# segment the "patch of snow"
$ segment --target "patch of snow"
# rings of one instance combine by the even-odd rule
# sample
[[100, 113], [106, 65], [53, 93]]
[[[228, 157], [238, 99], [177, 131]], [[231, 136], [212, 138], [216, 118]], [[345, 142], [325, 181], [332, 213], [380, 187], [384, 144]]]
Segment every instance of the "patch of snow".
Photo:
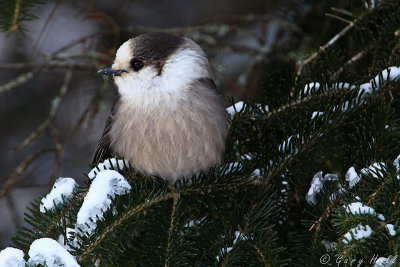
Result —
[[326, 174], [324, 177], [324, 180], [329, 181], [338, 181], [339, 179], [337, 175], [335, 174], [328, 174], [330, 173]]
[[257, 153], [251, 152], [249, 153], [247, 153], [240, 156], [242, 160], [250, 160], [254, 159], [257, 155]]
[[374, 9], [375, 7], [375, 0], [369, 0], [365, 2], [365, 7], [368, 9]]
[[100, 163], [88, 173], [88, 177], [91, 179], [95, 178], [97, 174], [98, 173], [105, 170], [124, 170], [122, 169], [126, 166], [129, 166], [129, 162], [125, 160], [118, 160], [114, 158], [104, 160], [102, 163]]
[[[386, 84], [388, 80], [396, 80], [400, 75], [400, 67], [393, 66], [382, 70], [380, 74], [376, 75], [374, 79], [372, 79], [368, 82], [360, 85], [359, 88], [358, 95], [357, 99], [355, 103], [356, 104], [362, 101], [366, 97], [373, 93], [373, 87], [378, 87], [374, 89], [377, 90], [382, 86]], [[318, 83], [308, 83], [300, 93], [306, 95], [311, 95], [312, 91], [319, 89], [321, 85]], [[350, 83], [340, 82], [340, 83], [332, 85], [330, 89], [334, 89], [341, 88], [339, 89], [346, 88], [352, 90], [356, 89], [358, 86], [350, 86]], [[341, 108], [342, 111], [346, 111], [348, 108], [354, 106], [347, 100]], [[375, 5], [375, 0], [371, 0], [370, 4], [366, 4], [367, 8], [372, 6], [373, 8]], [[381, 76], [382, 80], [378, 77]], [[328, 83], [326, 86], [329, 87]]]
[[40, 212], [45, 213], [47, 209], [48, 210], [54, 209], [55, 206], [63, 201], [62, 196], [64, 196], [64, 198], [70, 198], [74, 191], [77, 186], [77, 184], [73, 178], [60, 178], [58, 179], [57, 179], [52, 189], [49, 194], [48, 194], [41, 200], [40, 211]]
[[235, 245], [239, 239], [239, 238], [241, 235], [242, 234], [238, 231], [236, 231], [235, 234], [235, 238], [233, 242], [233, 245]]
[[385, 220], [384, 216], [381, 214], [377, 214], [375, 210], [372, 208], [363, 204], [364, 203], [358, 202], [354, 202], [344, 206], [343, 207], [347, 210], [345, 211], [354, 215], [361, 214], [370, 214], [378, 217], [379, 219], [384, 220]]
[[346, 193], [348, 191], [344, 188], [342, 188], [339, 184], [339, 190], [336, 192], [332, 193], [330, 197], [329, 198], [330, 202], [337, 200], [338, 195], [342, 195]]
[[[371, 79], [369, 83], [365, 83], [360, 86], [360, 88], [358, 96], [359, 98], [363, 98], [366, 96], [370, 95], [373, 91], [373, 86], [371, 85], [375, 84], [378, 88], [377, 88], [378, 90], [380, 86], [384, 86], [387, 82], [389, 80], [395, 80], [399, 77], [400, 73], [400, 67], [392, 66], [393, 67], [389, 67], [381, 72], [380, 74], [376, 75], [374, 79]], [[382, 80], [380, 80], [380, 75], [382, 78]], [[374, 0], [371, 1], [374, 2]]]
[[[400, 67], [392, 66], [393, 67], [389, 67], [381, 72], [381, 74], [383, 77], [383, 81], [384, 83], [382, 84], [383, 86], [387, 80], [396, 80], [400, 75]], [[380, 79], [378, 74], [374, 79], [375, 83], [379, 86], [381, 85], [380, 83]]]
[[31, 245], [28, 254], [30, 258], [27, 265], [39, 265], [39, 264], [50, 267], [56, 267], [60, 266], [69, 267], [78, 267], [80, 266], [77, 262], [74, 256], [72, 255], [63, 247], [56, 241], [50, 238], [43, 238], [35, 240]]
[[323, 178], [322, 174], [323, 172], [321, 171], [317, 173], [316, 173], [313, 178], [311, 184], [311, 186], [306, 196], [306, 201], [311, 204], [316, 204], [316, 202], [315, 198], [316, 194], [320, 192], [323, 186], [323, 182], [327, 181], [327, 180], [331, 181], [334, 180], [338, 180], [338, 176], [335, 174], [326, 174]]
[[255, 178], [256, 177], [260, 177], [261, 176], [260, 173], [260, 169], [255, 169], [250, 175], [250, 177]]
[[[73, 238], [75, 231], [75, 229], [67, 227], [66, 228], [66, 239], [68, 240], [65, 240], [64, 235], [59, 235], [57, 242], [67, 250], [70, 250], [71, 248], [69, 243], [72, 238]], [[72, 245], [77, 247], [76, 240], [73, 239]]]
[[396, 168], [397, 172], [400, 173], [400, 155], [394, 160], [393, 164]]
[[232, 163], [228, 163], [222, 166], [222, 169], [226, 168], [225, 174], [229, 173], [233, 170], [241, 167], [242, 166], [241, 163], [237, 162], [230, 162]]
[[227, 113], [231, 116], [233, 117], [235, 114], [243, 110], [244, 106], [244, 102], [242, 101], [240, 101], [234, 104], [235, 105], [230, 106], [227, 108], [226, 109]]
[[394, 229], [394, 225], [392, 224], [386, 224], [386, 227], [388, 231], [391, 236], [395, 236], [396, 234], [396, 230]]
[[394, 262], [395, 262], [397, 257], [391, 259], [389, 258], [390, 259], [383, 257], [381, 257], [377, 259], [373, 267], [389, 267], [394, 266]]
[[10, 247], [8, 247], [0, 251], [0, 266], [3, 267], [25, 267], [26, 261], [25, 263], [24, 256], [24, 252], [21, 250], [16, 248]]
[[374, 163], [367, 168], [363, 168], [361, 171], [361, 174], [366, 175], [367, 175], [369, 174], [373, 176], [371, 177], [378, 178], [379, 176], [383, 176], [383, 171], [384, 170], [381, 168], [386, 166], [385, 163], [381, 162], [382, 163]]
[[343, 207], [347, 210], [345, 211], [352, 214], [367, 214], [376, 215], [376, 213], [374, 209], [361, 203], [362, 202], [354, 202], [350, 204]]
[[117, 195], [122, 195], [131, 190], [131, 187], [124, 177], [116, 171], [112, 170], [105, 170], [98, 173], [90, 186], [89, 190], [77, 215], [77, 226], [84, 232], [91, 235], [96, 227], [96, 221], [103, 218], [103, 213], [108, 210], [111, 204], [111, 198], [113, 198]]
[[314, 111], [311, 117], [311, 119], [313, 119], [317, 117], [321, 116], [325, 113], [324, 112], [320, 112]]
[[362, 84], [361, 84], [359, 88], [359, 92], [357, 97], [360, 98], [362, 98], [371, 94], [372, 94], [373, 90], [372, 91], [372, 86], [370, 82]]
[[[278, 147], [278, 150], [281, 152], [289, 151], [290, 149], [291, 144], [292, 140], [292, 138], [299, 139], [300, 139], [300, 135], [298, 133], [297, 135], [293, 135], [288, 137], [288, 139], [283, 141]], [[298, 149], [297, 149], [293, 152], [297, 153]]]
[[313, 83], [315, 82], [311, 83], [310, 83], [306, 85], [305, 86], [302, 92], [304, 96], [305, 95], [311, 95], [312, 90], [313, 91], [315, 91], [319, 90], [320, 86], [320, 83], [317, 82]]
[[385, 219], [385, 217], [381, 214], [377, 214], [377, 216], [380, 220], [384, 221]]
[[360, 178], [356, 172], [354, 167], [350, 167], [352, 168], [349, 168], [345, 176], [346, 181], [349, 183], [349, 187], [352, 188], [356, 184], [359, 182]]
[[203, 222], [206, 218], [207, 217], [203, 217], [197, 220], [191, 220], [185, 225], [188, 227], [196, 227], [202, 223], [203, 223]]
[[[236, 244], [239, 239], [239, 238], [241, 235], [242, 234], [238, 231], [236, 231], [235, 234], [235, 239], [233, 240], [233, 244], [234, 246]], [[229, 253], [233, 248], [233, 246], [231, 247], [227, 247], [224, 253]], [[217, 255], [217, 259], [218, 261], [218, 257]]]
[[307, 202], [311, 204], [311, 203], [315, 205], [316, 204], [315, 197], [316, 194], [319, 193], [323, 185], [323, 182], [322, 171], [321, 171], [314, 175], [314, 176], [311, 183], [311, 186], [306, 196], [306, 198]]
[[352, 241], [353, 237], [354, 237], [355, 240], [358, 240], [369, 237], [373, 232], [370, 226], [369, 225], [363, 226], [360, 223], [357, 227], [353, 228], [348, 232], [344, 235], [345, 239], [343, 239], [343, 243], [347, 244]]
[[335, 250], [337, 245], [335, 242], [331, 242], [327, 240], [323, 239], [325, 240], [321, 240], [321, 244], [324, 245], [324, 246], [327, 251], [331, 250]]

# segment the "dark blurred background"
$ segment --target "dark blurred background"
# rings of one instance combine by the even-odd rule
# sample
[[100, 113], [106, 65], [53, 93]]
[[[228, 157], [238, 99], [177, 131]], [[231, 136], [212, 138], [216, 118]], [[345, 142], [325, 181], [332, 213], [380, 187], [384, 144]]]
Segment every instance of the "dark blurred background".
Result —
[[30, 201], [46, 193], [58, 177], [74, 177], [82, 186], [89, 168], [88, 163], [97, 141], [101, 135], [116, 88], [109, 82], [96, 74], [98, 68], [111, 64], [117, 48], [126, 40], [145, 32], [163, 31], [192, 38], [202, 46], [208, 56], [214, 72], [216, 82], [228, 105], [235, 101], [254, 97], [263, 103], [264, 89], [274, 87], [274, 73], [293, 73], [297, 62], [303, 60], [315, 51], [344, 26], [343, 22], [324, 16], [331, 6], [341, 7], [341, 1], [239, 0], [201, 1], [186, 0], [84, 1], [64, 1], [60, 0], [37, 5], [30, 12], [38, 18], [24, 23], [25, 33], [0, 33], [0, 129], [0, 249], [10, 244], [9, 239], [17, 225], [22, 225], [23, 214]]

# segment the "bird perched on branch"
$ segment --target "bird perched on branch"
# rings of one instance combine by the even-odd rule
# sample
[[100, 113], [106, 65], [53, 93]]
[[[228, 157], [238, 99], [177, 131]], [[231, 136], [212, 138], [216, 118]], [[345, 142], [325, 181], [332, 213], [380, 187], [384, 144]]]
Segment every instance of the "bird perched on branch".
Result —
[[99, 141], [92, 159], [92, 163], [96, 164], [107, 158], [118, 155], [128, 160], [134, 168], [144, 173], [157, 176], [172, 183], [181, 178], [188, 177], [222, 163], [227, 127], [225, 111], [222, 98], [218, 93], [211, 75], [209, 64], [204, 52], [195, 42], [188, 38], [174, 36], [164, 33], [148, 33], [126, 41], [117, 51], [115, 60], [112, 66], [99, 70], [100, 74], [112, 76], [118, 88], [118, 92], [101, 138]]

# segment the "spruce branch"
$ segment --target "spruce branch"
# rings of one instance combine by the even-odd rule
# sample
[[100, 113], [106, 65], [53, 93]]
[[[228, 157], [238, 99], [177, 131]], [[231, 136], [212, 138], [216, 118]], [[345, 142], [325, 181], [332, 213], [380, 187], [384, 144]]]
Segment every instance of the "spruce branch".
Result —
[[175, 227], [176, 211], [177, 205], [179, 198], [179, 194], [173, 195], [171, 209], [170, 224], [167, 233], [167, 237], [165, 249], [165, 253], [164, 260], [165, 260], [164, 265], [165, 267], [170, 266], [170, 263], [169, 263], [171, 251], [170, 252], [171, 241], [173, 233], [172, 233]]
[[[114, 231], [120, 225], [134, 216], [142, 212], [152, 206], [164, 201], [171, 199], [175, 197], [179, 197], [179, 193], [167, 193], [156, 197], [133, 208], [129, 210], [117, 220], [110, 225], [105, 228], [95, 241], [85, 248], [78, 258], [78, 262], [82, 262], [86, 260], [96, 248], [100, 245], [107, 235]], [[161, 194], [161, 192], [157, 192], [153, 194], [156, 195]]]
[[262, 266], [271, 266], [268, 263], [266, 259], [266, 257], [262, 251], [255, 243], [248, 240], [246, 240], [247, 244], [248, 242], [252, 248], [254, 248], [255, 251], [258, 256], [259, 261], [264, 265]]
[[20, 14], [21, 4], [22, 0], [16, 0], [14, 11], [13, 19], [11, 25], [9, 29], [10, 32], [18, 30], [19, 26], [18, 27], [18, 22]]
[[308, 65], [320, 55], [324, 53], [333, 46], [336, 42], [342, 38], [347, 34], [354, 28], [355, 22], [351, 22], [337, 34], [326, 43], [325, 45], [321, 46], [317, 52], [315, 52], [305, 60], [301, 62], [298, 63], [297, 68], [296, 74], [297, 76], [301, 76], [306, 66]]
[[2, 0], [1, 3], [2, 8], [0, 10], [0, 27], [1, 31], [6, 31], [10, 33], [18, 31], [25, 31], [24, 27], [22, 26], [22, 22], [31, 20], [36, 17], [30, 13], [31, 9], [36, 5], [41, 4], [41, 2], [37, 0]]
[[342, 125], [353, 113], [357, 111], [357, 108], [353, 108], [352, 110], [345, 113], [341, 114], [331, 123], [327, 121], [318, 129], [303, 141], [301, 145], [298, 146], [298, 152], [294, 153], [285, 159], [284, 159], [277, 165], [270, 170], [268, 175], [265, 180], [267, 183], [275, 180], [275, 178], [279, 176], [284, 170], [296, 160], [304, 154], [310, 153], [315, 145], [330, 132], [334, 129]]
[[359, 52], [350, 59], [339, 68], [335, 73], [331, 75], [330, 80], [332, 81], [336, 80], [339, 75], [347, 68], [351, 66], [353, 64], [364, 58], [367, 54], [369, 52], [370, 48], [365, 49], [367, 50], [363, 50]]
[[319, 239], [322, 234], [323, 228], [323, 223], [327, 223], [327, 221], [326, 221], [332, 214], [338, 206], [339, 202], [332, 201], [332, 202], [327, 204], [323, 212], [311, 226], [308, 230], [309, 231], [313, 231], [311, 230], [315, 229], [313, 241], [313, 246], [317, 246], [318, 244]]

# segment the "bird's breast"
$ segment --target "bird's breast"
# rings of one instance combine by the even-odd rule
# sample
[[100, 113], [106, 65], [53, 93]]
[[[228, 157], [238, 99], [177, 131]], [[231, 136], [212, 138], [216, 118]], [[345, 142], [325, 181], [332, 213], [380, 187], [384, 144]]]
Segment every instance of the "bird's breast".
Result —
[[207, 169], [220, 163], [224, 149], [226, 130], [225, 114], [208, 109], [203, 105], [194, 102], [180, 104], [178, 109], [170, 109], [168, 105], [161, 105], [157, 108], [144, 110], [140, 109], [126, 101], [121, 101], [118, 106], [116, 112], [110, 133], [111, 145], [113, 152], [127, 159], [135, 169], [153, 175], [157, 175], [172, 182], [181, 177], [187, 177]]

